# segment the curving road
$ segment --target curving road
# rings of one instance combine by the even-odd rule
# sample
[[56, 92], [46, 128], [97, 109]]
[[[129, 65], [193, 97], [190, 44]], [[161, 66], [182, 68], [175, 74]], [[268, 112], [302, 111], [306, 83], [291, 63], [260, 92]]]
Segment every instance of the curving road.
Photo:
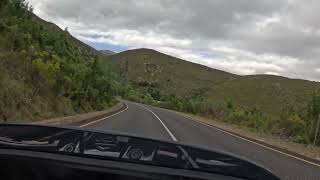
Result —
[[152, 138], [176, 141], [191, 144], [199, 145], [211, 149], [215, 149], [234, 154], [257, 163], [265, 167], [273, 172], [282, 179], [305, 180], [313, 180], [320, 179], [320, 166], [316, 166], [281, 154], [233, 136], [227, 134], [221, 131], [186, 118], [173, 112], [155, 107], [126, 101], [128, 109], [118, 114], [105, 119], [105, 120], [90, 125], [91, 128], [106, 130], [118, 131]]

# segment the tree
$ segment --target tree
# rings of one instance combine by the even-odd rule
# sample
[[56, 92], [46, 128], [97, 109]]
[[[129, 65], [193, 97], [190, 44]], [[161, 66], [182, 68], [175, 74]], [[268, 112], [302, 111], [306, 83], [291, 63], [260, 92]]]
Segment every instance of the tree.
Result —
[[302, 135], [304, 133], [306, 124], [297, 114], [292, 114], [288, 117], [287, 121], [283, 122], [285, 123], [284, 126], [286, 129], [286, 134], [290, 136], [295, 136]]
[[312, 135], [313, 131], [315, 133], [313, 139], [313, 144], [316, 144], [318, 134], [319, 130], [320, 118], [320, 95], [318, 92], [314, 92], [311, 97], [308, 103], [308, 109], [307, 111], [309, 119], [309, 126], [310, 130], [309, 131], [309, 135]]
[[26, 15], [30, 15], [29, 11], [30, 12], [33, 11], [33, 7], [28, 5], [30, 4], [25, 0], [10, 0], [9, 2], [8, 0], [7, 6], [8, 4], [8, 8], [11, 13], [13, 13], [19, 17], [26, 17]]
[[1, 0], [0, 3], [0, 9], [1, 9], [7, 5], [8, 4], [8, 0]]
[[230, 100], [228, 100], [226, 106], [227, 109], [232, 110], [234, 109], [234, 105], [232, 101]]
[[10, 42], [10, 50], [13, 51], [14, 51], [15, 47], [15, 44], [18, 37], [19, 28], [18, 25], [14, 25], [14, 26], [9, 27], [10, 33], [10, 38], [9, 36]]
[[318, 120], [315, 133], [313, 144], [314, 146], [316, 143], [319, 130], [320, 122], [320, 117], [319, 115]]
[[67, 32], [65, 33], [70, 34], [68, 30], [68, 27], [65, 27], [64, 32]]

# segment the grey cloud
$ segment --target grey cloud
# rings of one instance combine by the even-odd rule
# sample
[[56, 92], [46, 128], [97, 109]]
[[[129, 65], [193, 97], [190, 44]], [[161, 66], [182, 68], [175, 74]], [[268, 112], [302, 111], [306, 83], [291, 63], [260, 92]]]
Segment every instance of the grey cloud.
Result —
[[[245, 21], [252, 19], [257, 15], [263, 16], [267, 16], [283, 6], [283, 1], [279, 0], [265, 0], [261, 1], [243, 0], [230, 1], [218, 0], [163, 0], [159, 1], [141, 0], [137, 1], [133, 0], [124, 0], [120, 1], [108, 0], [100, 0], [94, 1], [80, 0], [56, 0], [54, 1], [46, 1], [46, 5], [44, 10], [49, 16], [56, 17], [61, 17], [72, 20], [79, 20], [89, 25], [99, 24], [99, 26], [105, 26], [105, 28], [115, 27], [119, 28], [136, 29], [142, 30], [149, 29], [163, 33], [169, 33], [176, 36], [193, 37], [219, 38], [233, 29], [228, 29], [229, 25], [236, 24], [240, 25]], [[243, 13], [245, 18], [237, 19], [236, 14], [242, 15]]]
[[[81, 31], [81, 36], [85, 38], [85, 32], [91, 30], [102, 33], [112, 30], [128, 30], [132, 36], [132, 31], [140, 32], [135, 37], [121, 38], [121, 36], [131, 35], [122, 32], [111, 40], [105, 37], [105, 42], [122, 43], [132, 47], [148, 44], [153, 39], [148, 35], [148, 42], [136, 42], [143, 39], [142, 35], [151, 32], [160, 37], [170, 37], [170, 41], [163, 40], [170, 43], [166, 48], [162, 42], [159, 46], [154, 45], [160, 43], [151, 43], [152, 48], [159, 49], [164, 49], [173, 54], [183, 57], [198, 58], [198, 62], [207, 62], [207, 65], [216, 68], [221, 68], [232, 72], [255, 73], [275, 73], [296, 78], [316, 79], [320, 81], [320, 72], [315, 70], [320, 68], [320, 28], [318, 8], [320, 5], [320, 1], [314, 0], [303, 1], [295, 0], [156, 0], [54, 0], [30, 0], [42, 17], [58, 23], [63, 21], [63, 25], [68, 26], [75, 32]], [[215, 44], [219, 48], [227, 47], [236, 50], [231, 52], [212, 51], [209, 44]], [[180, 40], [189, 40], [192, 44], [180, 48], [171, 46]], [[260, 59], [268, 55], [272, 56], [271, 60], [266, 62]], [[211, 56], [196, 56], [199, 50]], [[300, 64], [295, 64], [296, 58]], [[238, 52], [247, 52], [242, 55]], [[189, 59], [196, 62], [196, 59]], [[112, 36], [112, 33], [107, 35]]]

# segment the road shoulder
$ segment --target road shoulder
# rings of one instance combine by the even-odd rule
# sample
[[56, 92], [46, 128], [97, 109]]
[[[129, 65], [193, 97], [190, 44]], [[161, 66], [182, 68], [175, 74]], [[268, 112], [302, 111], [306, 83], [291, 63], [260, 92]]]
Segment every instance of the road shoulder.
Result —
[[209, 119], [190, 114], [173, 111], [173, 112], [181, 115], [191, 120], [196, 121], [203, 124], [222, 131], [228, 134], [250, 142], [262, 146], [266, 148], [288, 156], [308, 163], [316, 166], [320, 168], [320, 147], [310, 146], [289, 142], [286, 142], [278, 137], [270, 135], [259, 133], [255, 133], [245, 129], [241, 128], [238, 126], [225, 123], [217, 120]]
[[42, 120], [44, 121], [33, 122], [30, 124], [50, 125], [65, 125], [76, 126], [80, 126], [93, 122], [97, 120], [106, 118], [107, 117], [120, 112], [121, 111], [125, 110], [127, 107], [127, 105], [126, 104], [122, 102], [118, 102], [118, 103], [111, 107], [101, 111], [92, 112], [88, 113], [78, 114], [73, 116], [61, 117], [52, 119]]
[[315, 166], [320, 168], [320, 147], [313, 146], [309, 145], [309, 146], [301, 144], [286, 141], [276, 136], [272, 136], [272, 135], [255, 132], [249, 130], [239, 126], [226, 123], [219, 120], [214, 119], [210, 119], [188, 113], [184, 113], [167, 109], [155, 107], [164, 110], [169, 111], [184, 117], [192, 121], [205, 125], [229, 135], [260, 146], [291, 158], [293, 158]]

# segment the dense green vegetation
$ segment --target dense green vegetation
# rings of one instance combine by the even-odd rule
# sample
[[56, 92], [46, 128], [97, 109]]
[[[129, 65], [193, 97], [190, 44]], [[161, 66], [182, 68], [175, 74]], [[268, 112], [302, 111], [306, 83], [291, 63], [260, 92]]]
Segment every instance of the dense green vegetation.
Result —
[[32, 14], [32, 8], [23, 0], [2, 0], [0, 3], [0, 105], [0, 119], [11, 121], [26, 120], [34, 120], [94, 110], [101, 109], [114, 103], [116, 95], [121, 94], [126, 90], [116, 81], [114, 76], [106, 66], [101, 66], [97, 52], [73, 38], [67, 31], [63, 31], [53, 24], [44, 21]]
[[300, 143], [313, 144], [320, 144], [319, 134], [316, 133], [320, 108], [320, 93], [317, 93], [318, 83], [309, 81], [289, 79], [282, 77], [265, 75], [245, 76], [240, 76], [209, 68], [195, 64], [160, 53], [153, 50], [143, 49], [137, 49], [124, 52], [113, 55], [108, 58], [105, 63], [107, 66], [111, 65], [132, 87], [143, 95], [134, 94], [126, 97], [131, 100], [151, 104], [169, 109], [196, 114], [207, 117], [222, 120], [228, 123], [235, 124], [253, 131], [277, 135], [288, 140]]

